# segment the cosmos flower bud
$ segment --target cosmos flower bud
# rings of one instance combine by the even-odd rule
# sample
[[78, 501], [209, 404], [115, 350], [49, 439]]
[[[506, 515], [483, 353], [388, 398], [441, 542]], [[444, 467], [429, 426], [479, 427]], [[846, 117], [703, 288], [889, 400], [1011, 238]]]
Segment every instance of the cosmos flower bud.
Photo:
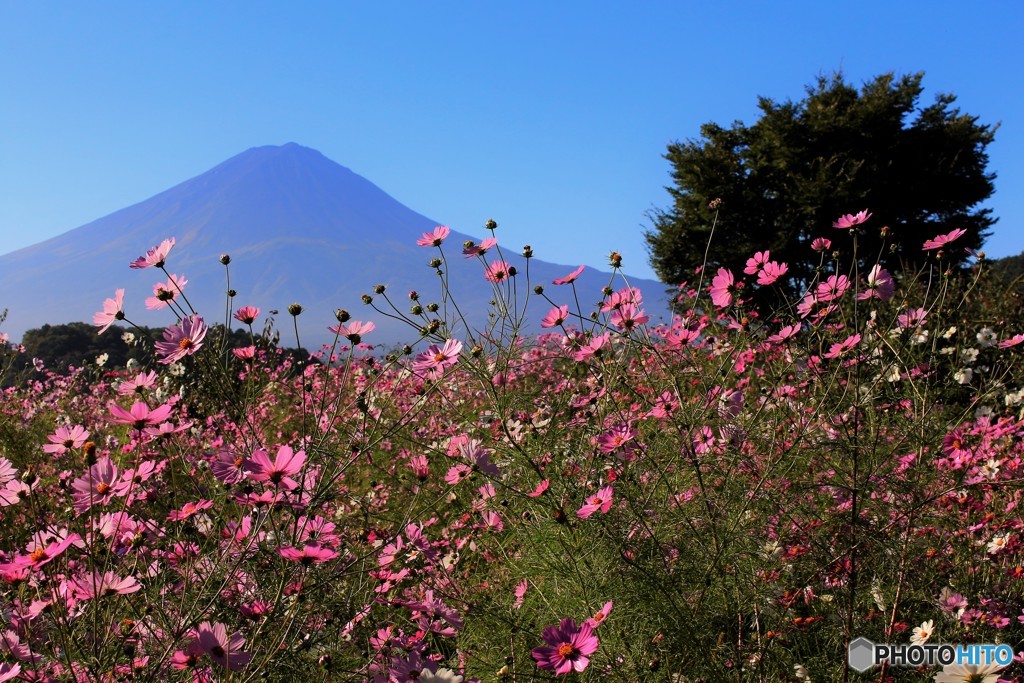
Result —
[[385, 291], [385, 285], [381, 284], [379, 284], [374, 287], [374, 290], [375, 294], [383, 294]]
[[350, 315], [348, 311], [340, 308], [335, 311], [335, 316], [338, 322], [344, 324], [350, 319]]
[[367, 305], [371, 304], [373, 300], [373, 298], [367, 294], [363, 294], [361, 298], [362, 302]]
[[225, 265], [226, 266], [231, 262], [231, 258], [230, 255], [225, 253], [226, 254], [221, 254], [219, 259], [221, 264]]
[[237, 295], [237, 291], [233, 289], [229, 289], [227, 292], [228, 297], [233, 298]]
[[418, 304], [414, 304], [410, 309], [410, 311], [413, 315], [417, 315], [417, 316], [422, 314], [424, 310], [422, 306]]
[[483, 352], [483, 348], [478, 345], [474, 345], [470, 351], [471, 355], [475, 358], [479, 358]]
[[419, 293], [414, 290], [410, 291], [408, 296], [411, 301], [417, 301], [419, 298]]
[[408, 345], [404, 345], [402, 349], [402, 353], [405, 355], [410, 355], [413, 351], [412, 347]]
[[83, 446], [83, 450], [85, 462], [90, 467], [96, 463], [96, 443], [87, 440]]
[[536, 285], [534, 288], [534, 293], [538, 295], [542, 295], [544, 291], [544, 288], [540, 285]]
[[301, 314], [303, 310], [302, 304], [294, 303], [288, 306], [288, 312], [293, 316], [297, 316]]
[[442, 262], [440, 258], [434, 258], [429, 261], [428, 265], [432, 268], [439, 268]]
[[613, 268], [617, 268], [621, 267], [622, 257], [618, 252], [612, 251], [609, 256], [609, 263]]
[[471, 240], [467, 240], [463, 242], [463, 247], [466, 249], [470, 249], [475, 246], [475, 243]]
[[437, 311], [439, 307], [437, 303], [433, 302], [432, 302], [427, 305], [427, 310], [432, 313], [437, 312]]
[[526, 244], [523, 248], [522, 254], [526, 259], [532, 258], [534, 254], [531, 246]]
[[493, 219], [488, 219], [484, 227], [488, 230], [493, 231], [499, 226]]

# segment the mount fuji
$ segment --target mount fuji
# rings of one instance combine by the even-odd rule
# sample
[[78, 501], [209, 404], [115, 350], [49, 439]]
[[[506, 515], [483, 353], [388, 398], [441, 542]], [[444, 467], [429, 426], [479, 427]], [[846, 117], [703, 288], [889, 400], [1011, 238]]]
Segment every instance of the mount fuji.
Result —
[[[354, 320], [371, 320], [379, 327], [364, 340], [376, 344], [410, 343], [420, 337], [414, 328], [376, 313], [360, 300], [381, 284], [402, 312], [409, 311], [408, 291], [419, 290], [422, 304], [439, 300], [439, 279], [427, 264], [439, 252], [416, 245], [416, 240], [439, 223], [407, 208], [372, 183], [312, 149], [293, 144], [251, 148], [204, 173], [141, 202], [47, 240], [0, 256], [0, 308], [10, 310], [3, 330], [14, 339], [40, 325], [90, 320], [117, 288], [125, 288], [125, 314], [130, 321], [157, 327], [176, 322], [168, 311], [147, 311], [143, 303], [156, 283], [166, 279], [158, 270], [129, 270], [129, 262], [170, 236], [177, 241], [167, 260], [167, 271], [188, 278], [184, 293], [193, 307], [210, 323], [223, 322], [227, 287], [221, 254], [230, 254], [230, 287], [237, 292], [234, 307], [252, 305], [279, 312], [276, 321], [284, 343], [294, 343], [288, 305], [299, 302], [305, 310], [298, 318], [301, 345], [313, 350], [334, 339], [326, 328], [335, 323], [334, 310], [348, 308]], [[451, 292], [472, 326], [484, 325], [493, 291], [478, 260], [462, 257], [462, 242], [481, 238], [453, 231], [444, 243]], [[540, 283], [557, 304], [574, 304], [569, 288], [552, 286], [551, 281], [574, 271], [575, 265], [557, 265], [534, 258], [529, 261], [530, 288]], [[585, 316], [610, 281], [610, 275], [587, 267], [576, 283]], [[633, 278], [629, 284], [642, 289], [652, 322], [667, 309], [663, 283]], [[517, 269], [520, 297], [525, 293], [526, 260], [500, 228], [495, 232], [505, 260]], [[529, 306], [530, 332], [551, 306], [535, 295]], [[499, 258], [492, 248], [487, 260]]]

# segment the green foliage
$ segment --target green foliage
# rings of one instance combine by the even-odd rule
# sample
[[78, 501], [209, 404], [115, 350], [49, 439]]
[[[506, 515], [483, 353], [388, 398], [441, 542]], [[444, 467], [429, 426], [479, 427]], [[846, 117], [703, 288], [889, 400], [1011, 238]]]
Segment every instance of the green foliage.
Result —
[[[994, 174], [987, 173], [987, 149], [996, 129], [953, 107], [955, 96], [940, 93], [931, 106], [917, 109], [923, 73], [896, 78], [889, 72], [865, 84], [859, 92], [838, 74], [819, 77], [802, 101], [778, 103], [763, 97], [758, 100], [762, 116], [752, 127], [736, 121], [729, 129], [711, 122], [702, 126], [700, 139], [670, 145], [665, 156], [673, 166], [672, 206], [652, 213], [653, 229], [646, 234], [652, 265], [662, 280], [676, 285], [688, 280], [707, 255], [707, 266], [739, 270], [756, 250], [771, 249], [772, 257], [790, 265], [789, 295], [811, 279], [813, 268], [805, 263], [814, 237], [825, 236], [846, 253], [853, 242], [847, 232], [830, 228], [837, 217], [869, 208], [875, 228], [860, 236], [858, 257], [873, 264], [879, 254], [882, 265], [895, 272], [923, 265], [922, 243], [931, 237], [960, 227], [968, 231], [947, 257], [956, 265], [966, 258], [962, 247], [979, 248], [994, 220], [989, 209], [975, 208], [992, 194]], [[882, 252], [881, 226], [890, 228], [893, 247]], [[721, 198], [720, 213], [708, 205]], [[709, 240], [714, 223], [715, 240]]]

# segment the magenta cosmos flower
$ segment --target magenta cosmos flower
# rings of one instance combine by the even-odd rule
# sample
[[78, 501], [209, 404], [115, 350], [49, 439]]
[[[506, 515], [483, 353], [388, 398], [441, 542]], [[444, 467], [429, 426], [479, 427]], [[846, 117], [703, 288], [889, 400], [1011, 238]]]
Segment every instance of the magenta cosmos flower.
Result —
[[450, 234], [450, 228], [442, 225], [434, 228], [433, 232], [425, 232], [420, 239], [417, 240], [417, 244], [421, 246], [428, 247], [434, 246], [439, 247], [442, 243]]
[[568, 317], [568, 305], [563, 305], [563, 306], [552, 308], [541, 322], [540, 325], [543, 328], [552, 328], [562, 325]]
[[103, 306], [103, 311], [95, 313], [93, 319], [93, 324], [99, 327], [97, 334], [101, 334], [109, 328], [115, 321], [124, 319], [123, 307], [124, 289], [116, 289], [114, 298], [109, 298], [104, 301]]
[[130, 263], [130, 267], [136, 269], [140, 269], [152, 267], [163, 267], [166, 258], [175, 243], [175, 238], [172, 238], [164, 240], [158, 245], [149, 250], [145, 256], [140, 256], [134, 261]]
[[464, 254], [466, 258], [471, 258], [475, 256], [481, 256], [498, 243], [495, 237], [484, 238], [479, 245], [471, 244], [465, 247], [462, 253]]
[[271, 461], [268, 452], [263, 449], [257, 449], [245, 464], [249, 479], [256, 481], [268, 481], [277, 487], [292, 490], [298, 487], [298, 483], [290, 477], [299, 473], [305, 463], [306, 455], [302, 450], [295, 452], [289, 446], [280, 446], [275, 459]]
[[585, 503], [577, 512], [577, 516], [581, 519], [587, 519], [598, 511], [606, 514], [611, 508], [613, 500], [613, 486], [607, 486], [587, 498]]
[[939, 235], [925, 242], [922, 248], [924, 250], [934, 250], [939, 249], [948, 244], [958, 239], [966, 233], [966, 229], [955, 229], [947, 234]]
[[531, 653], [539, 668], [553, 670], [558, 675], [565, 675], [572, 671], [583, 672], [589, 664], [589, 655], [593, 654], [599, 646], [599, 641], [591, 626], [586, 623], [578, 627], [572, 618], [567, 618], [562, 620], [559, 626], [550, 626], [545, 629], [542, 636], [547, 645], [535, 648]]
[[422, 374], [431, 379], [440, 379], [446, 369], [456, 364], [463, 347], [462, 342], [448, 338], [443, 347], [436, 344], [429, 346], [427, 350], [417, 355], [413, 362], [413, 370], [417, 373]]
[[194, 353], [201, 347], [207, 331], [207, 327], [201, 317], [197, 315], [192, 315], [183, 319], [179, 324], [166, 328], [163, 333], [163, 340], [155, 343], [156, 350], [165, 357], [159, 361], [163, 364], [168, 365]]
[[842, 216], [832, 224], [832, 228], [843, 229], [852, 228], [867, 221], [873, 214], [869, 213], [866, 209], [854, 214], [848, 214]]

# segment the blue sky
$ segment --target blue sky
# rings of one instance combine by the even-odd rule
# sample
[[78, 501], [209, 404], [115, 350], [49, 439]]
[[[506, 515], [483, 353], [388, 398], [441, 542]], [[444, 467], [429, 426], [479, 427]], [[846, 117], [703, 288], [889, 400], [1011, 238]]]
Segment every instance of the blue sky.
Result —
[[1016, 84], [1023, 61], [1024, 5], [1014, 2], [580, 2], [280, 3], [258, 2], [93, 3], [0, 1], [0, 254], [40, 241], [147, 198], [253, 146], [293, 141], [316, 149], [367, 178], [412, 209], [473, 235], [490, 216], [500, 222], [498, 237], [511, 247], [529, 243], [543, 260], [602, 266], [610, 249], [624, 253], [627, 273], [651, 276], [643, 240], [647, 210], [668, 205], [669, 164], [661, 157], [670, 142], [698, 136], [702, 122], [756, 121], [756, 96], [797, 100], [816, 75], [840, 69], [856, 85], [881, 73], [926, 71], [924, 106], [939, 92], [955, 93], [962, 110], [1000, 127], [989, 150], [997, 191], [988, 204], [1000, 219], [985, 249], [994, 257], [1024, 252], [1024, 132], [1024, 91]]

